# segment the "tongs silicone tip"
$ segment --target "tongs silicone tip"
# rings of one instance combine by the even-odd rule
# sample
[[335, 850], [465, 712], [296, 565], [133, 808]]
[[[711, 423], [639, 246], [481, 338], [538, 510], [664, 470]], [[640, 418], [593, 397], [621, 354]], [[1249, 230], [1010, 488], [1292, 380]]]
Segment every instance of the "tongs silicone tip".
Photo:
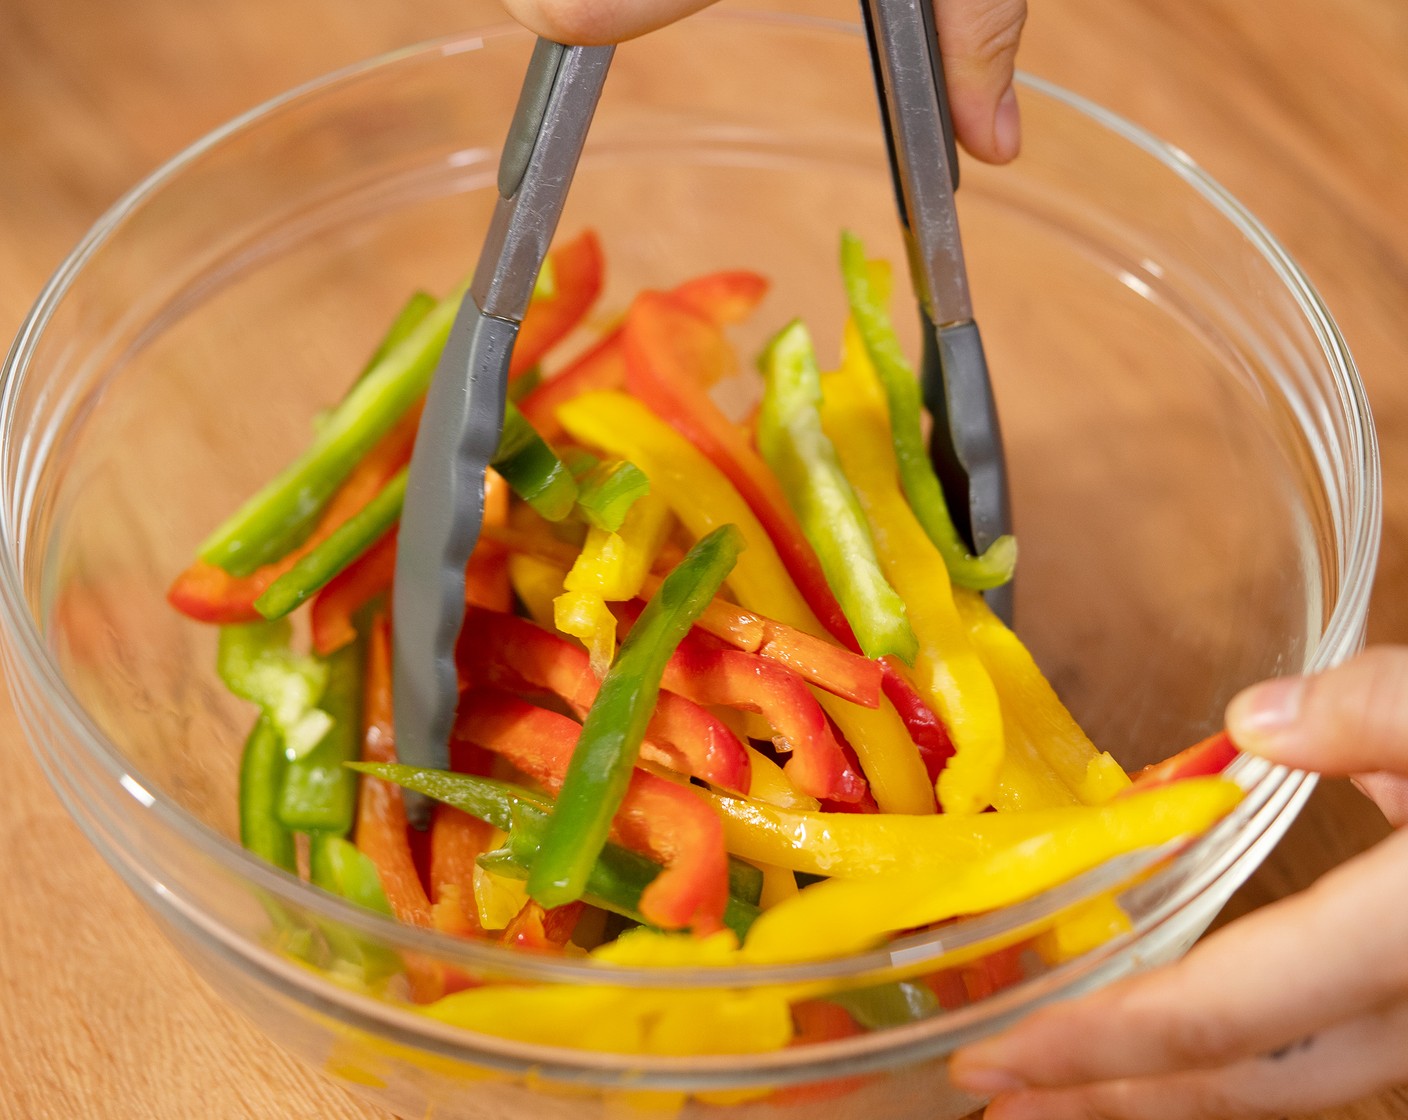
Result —
[[[956, 146], [931, 0], [861, 0], [900, 217], [919, 306], [924, 347], [919, 372], [924, 401], [934, 420], [929, 451], [956, 526], [976, 555], [1010, 532], [1010, 508], [1002, 436], [980, 333], [973, 313], [955, 203], [958, 175]], [[1006, 620], [1012, 621], [1011, 584], [985, 592], [989, 605]]]
[[[500, 162], [498, 180], [499, 198], [479, 260], [430, 386], [410, 467], [406, 496], [398, 534], [398, 556], [393, 593], [393, 682], [395, 739], [399, 761], [417, 767], [446, 769], [458, 690], [454, 651], [465, 608], [465, 568], [482, 526], [485, 472], [497, 449], [503, 425], [509, 364], [517, 334], [559, 219], [613, 53], [613, 47], [570, 47], [540, 39], [535, 46]], [[425, 827], [429, 805], [421, 795], [407, 792], [406, 805], [413, 824]]]

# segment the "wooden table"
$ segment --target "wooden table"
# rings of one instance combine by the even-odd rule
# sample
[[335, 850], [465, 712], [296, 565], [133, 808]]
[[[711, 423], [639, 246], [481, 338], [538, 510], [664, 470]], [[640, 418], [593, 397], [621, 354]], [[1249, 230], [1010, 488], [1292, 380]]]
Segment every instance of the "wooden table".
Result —
[[[1265, 221], [1317, 283], [1359, 359], [1383, 439], [1386, 531], [1370, 631], [1375, 642], [1408, 640], [1408, 438], [1408, 381], [1401, 374], [1408, 344], [1408, 222], [1402, 207], [1408, 148], [1408, 6], [1399, 0], [1285, 0], [1263, 6], [1239, 0], [1034, 0], [1023, 57], [1025, 67], [1106, 104], [1186, 149]], [[0, 5], [0, 337], [11, 337], [43, 282], [87, 226], [131, 183], [215, 124], [291, 85], [365, 55], [502, 18], [490, 0], [242, 0], [237, 4], [195, 4], [166, 0], [4, 0]], [[157, 934], [156, 928], [69, 821], [25, 747], [6, 702], [0, 709], [5, 778], [0, 797], [0, 1116], [20, 1118], [385, 1117], [284, 1055], [218, 1002]], [[1384, 835], [1383, 819], [1350, 786], [1324, 785], [1291, 834], [1232, 904], [1237, 913], [1295, 890]], [[1402, 1091], [1319, 1116], [1344, 1120], [1408, 1118], [1408, 1094]], [[847, 0], [793, 0], [787, 7], [851, 18]]]

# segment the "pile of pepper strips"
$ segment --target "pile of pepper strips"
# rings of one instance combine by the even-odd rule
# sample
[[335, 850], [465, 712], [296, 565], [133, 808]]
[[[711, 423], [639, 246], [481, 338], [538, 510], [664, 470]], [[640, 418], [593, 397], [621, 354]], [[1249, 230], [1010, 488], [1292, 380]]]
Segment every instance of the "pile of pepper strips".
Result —
[[[822, 375], [802, 325], [787, 326], [763, 355], [764, 400], [749, 424], [733, 423], [713, 404], [708, 388], [737, 367], [723, 329], [753, 312], [767, 285], [752, 272], [716, 273], [635, 298], [622, 321], [547, 378], [539, 363], [584, 321], [603, 284], [598, 240], [588, 232], [553, 249], [516, 345], [504, 436], [488, 477], [485, 528], [469, 565], [451, 774], [395, 765], [387, 608], [406, 473], [422, 399], [461, 295], [412, 297], [345, 398], [321, 419], [309, 449], [213, 533], [168, 596], [189, 617], [221, 625], [218, 668], [229, 688], [261, 708], [241, 767], [241, 840], [262, 858], [411, 923], [541, 949], [603, 939], [605, 911], [661, 929], [731, 930], [738, 960], [810, 959], [862, 949], [889, 934], [1022, 899], [1121, 852], [1200, 831], [1235, 804], [1236, 787], [1211, 778], [1232, 756], [1223, 736], [1200, 745], [1137, 786], [1081, 733], [1015, 635], [987, 610], [978, 591], [1010, 579], [1016, 546], [1006, 537], [981, 557], [966, 555], [922, 449], [919, 391], [886, 317], [887, 273], [847, 237], [841, 268], [851, 313], [840, 369]], [[408, 829], [398, 784], [438, 800], [429, 837]], [[297, 651], [286, 616], [307, 601], [312, 651]]]

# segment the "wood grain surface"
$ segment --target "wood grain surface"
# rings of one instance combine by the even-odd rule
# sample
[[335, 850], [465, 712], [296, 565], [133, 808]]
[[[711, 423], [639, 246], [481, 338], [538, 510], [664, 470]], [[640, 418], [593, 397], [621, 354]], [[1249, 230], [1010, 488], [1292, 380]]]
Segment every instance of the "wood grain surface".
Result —
[[[1278, 0], [1273, 6], [1237, 0], [1032, 0], [1023, 66], [1111, 107], [1188, 151], [1267, 223], [1319, 287], [1358, 359], [1378, 421], [1385, 477], [1385, 534], [1370, 630], [1373, 642], [1408, 641], [1408, 377], [1408, 219], [1403, 204], [1408, 173], [1408, 5], [1401, 0]], [[45, 279], [91, 222], [136, 179], [218, 123], [293, 84], [370, 54], [503, 18], [490, 0], [247, 0], [225, 4], [167, 0], [0, 0], [0, 337], [11, 338]], [[205, 988], [69, 821], [25, 745], [6, 701], [0, 719], [0, 1118], [385, 1118], [268, 1043]], [[1291, 834], [1229, 908], [1237, 914], [1296, 890], [1385, 834], [1383, 818], [1346, 783], [1324, 784]], [[1408, 1094], [1401, 1091], [1317, 1116], [1339, 1120], [1408, 1119]], [[841, 0], [780, 5], [850, 19], [853, 6]]]

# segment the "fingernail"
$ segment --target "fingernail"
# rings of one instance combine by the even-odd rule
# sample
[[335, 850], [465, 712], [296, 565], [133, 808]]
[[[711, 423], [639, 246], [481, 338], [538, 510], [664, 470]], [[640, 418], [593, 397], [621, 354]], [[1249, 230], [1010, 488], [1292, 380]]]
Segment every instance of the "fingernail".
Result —
[[1020, 112], [1014, 87], [1009, 86], [999, 102], [995, 116], [993, 133], [995, 153], [1000, 161], [1005, 162], [1015, 158], [1020, 148], [1021, 133]]
[[1228, 730], [1238, 746], [1253, 753], [1261, 753], [1263, 748], [1274, 749], [1277, 742], [1294, 726], [1302, 708], [1305, 686], [1304, 678], [1288, 677], [1262, 683], [1247, 689], [1236, 696], [1228, 706], [1226, 716]]
[[1018, 1091], [1027, 1087], [1027, 1083], [1012, 1071], [994, 1067], [968, 1067], [953, 1070], [952, 1081], [959, 1089], [970, 1094], [983, 1097]]

